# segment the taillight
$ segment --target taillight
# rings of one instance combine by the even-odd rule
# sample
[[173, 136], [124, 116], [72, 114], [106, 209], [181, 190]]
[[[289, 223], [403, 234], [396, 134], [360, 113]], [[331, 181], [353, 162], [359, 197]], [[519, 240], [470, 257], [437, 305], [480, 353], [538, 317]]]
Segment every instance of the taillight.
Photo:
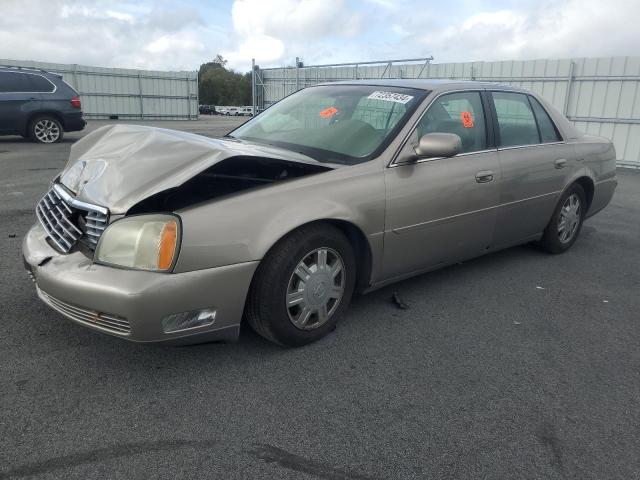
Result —
[[76, 108], [81, 108], [81, 101], [79, 96], [74, 96], [71, 100], [70, 102], [73, 107]]

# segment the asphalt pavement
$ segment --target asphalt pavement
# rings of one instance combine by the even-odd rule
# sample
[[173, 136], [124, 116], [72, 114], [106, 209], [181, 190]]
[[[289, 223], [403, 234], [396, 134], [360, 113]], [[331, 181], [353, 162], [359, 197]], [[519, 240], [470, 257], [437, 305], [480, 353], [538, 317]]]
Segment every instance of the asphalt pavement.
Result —
[[[61, 145], [37, 145], [17, 137], [0, 137], [0, 347], [0, 478], [69, 479], [206, 478], [237, 479], [625, 479], [640, 478], [640, 171], [618, 170], [619, 186], [611, 206], [585, 223], [580, 238], [568, 253], [550, 256], [530, 246], [517, 247], [425, 275], [355, 298], [347, 317], [330, 336], [315, 344], [295, 350], [279, 348], [245, 328], [238, 343], [177, 347], [136, 345], [74, 325], [40, 302], [22, 267], [20, 240], [34, 220], [33, 206], [66, 161], [70, 145], [85, 133], [68, 134]], [[195, 122], [153, 122], [157, 125], [214, 136], [222, 135], [241, 120], [214, 117]], [[402, 311], [391, 299], [395, 291], [409, 307]], [[90, 122], [88, 131], [108, 122]]]

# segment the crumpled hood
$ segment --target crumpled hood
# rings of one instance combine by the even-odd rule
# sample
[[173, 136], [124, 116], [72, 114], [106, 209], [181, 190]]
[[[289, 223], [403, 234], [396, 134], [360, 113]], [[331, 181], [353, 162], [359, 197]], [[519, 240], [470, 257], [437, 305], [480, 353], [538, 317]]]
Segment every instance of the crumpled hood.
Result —
[[302, 163], [318, 165], [320, 163], [307, 156], [279, 148], [223, 139], [212, 139], [189, 133], [152, 127], [133, 125], [109, 125], [91, 132], [72, 146], [69, 160], [60, 177], [61, 183], [73, 192], [79, 200], [107, 207], [114, 214], [124, 213], [135, 204], [151, 195], [179, 185], [211, 166], [233, 156], [254, 156], [266, 158], [274, 158]]

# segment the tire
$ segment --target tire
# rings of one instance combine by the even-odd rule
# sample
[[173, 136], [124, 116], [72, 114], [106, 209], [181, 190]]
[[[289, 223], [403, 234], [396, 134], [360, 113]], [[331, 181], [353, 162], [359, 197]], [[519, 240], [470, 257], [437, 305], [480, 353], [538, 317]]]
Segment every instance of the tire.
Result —
[[284, 346], [297, 347], [317, 341], [332, 331], [348, 307], [353, 293], [356, 281], [356, 266], [354, 253], [349, 241], [339, 229], [327, 224], [313, 224], [302, 227], [286, 236], [270, 250], [258, 267], [251, 286], [245, 310], [245, 317], [253, 329], [264, 338]]
[[581, 185], [575, 183], [568, 188], [562, 195], [539, 244], [542, 249], [553, 254], [558, 254], [567, 251], [576, 241], [580, 232], [586, 212], [587, 206], [586, 196], [584, 190]]
[[47, 144], [60, 142], [63, 138], [64, 132], [61, 124], [55, 117], [48, 115], [43, 115], [35, 118], [31, 123], [29, 127], [29, 135], [31, 139], [39, 143], [43, 143]]

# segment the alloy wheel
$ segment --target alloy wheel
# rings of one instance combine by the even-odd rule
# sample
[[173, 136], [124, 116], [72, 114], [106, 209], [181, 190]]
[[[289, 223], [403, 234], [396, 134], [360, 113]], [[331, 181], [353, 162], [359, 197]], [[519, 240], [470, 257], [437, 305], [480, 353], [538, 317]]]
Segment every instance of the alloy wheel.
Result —
[[36, 137], [40, 142], [47, 143], [54, 143], [59, 139], [60, 135], [60, 128], [57, 123], [51, 120], [47, 119], [41, 119], [35, 124], [34, 129], [34, 133]]

